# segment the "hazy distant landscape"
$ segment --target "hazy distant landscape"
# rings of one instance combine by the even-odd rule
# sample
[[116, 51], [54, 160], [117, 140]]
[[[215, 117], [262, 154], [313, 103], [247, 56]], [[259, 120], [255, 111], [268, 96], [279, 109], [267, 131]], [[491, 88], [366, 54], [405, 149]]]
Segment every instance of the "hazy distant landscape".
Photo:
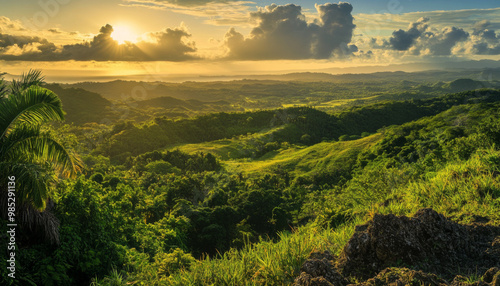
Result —
[[223, 0], [195, 1], [153, 0], [65, 1], [56, 0], [27, 5], [15, 0], [0, 3], [0, 228], [4, 255], [0, 261], [0, 285], [150, 285], [203, 286], [291, 285], [295, 286], [402, 285], [498, 286], [500, 282], [500, 37], [500, 9], [496, 1], [367, 1], [316, 4], [308, 0], [295, 4]]
[[[448, 93], [464, 91], [472, 89], [497, 88], [500, 84], [500, 69], [483, 69], [485, 70], [441, 71], [432, 71], [413, 73], [399, 72], [363, 74], [352, 74], [334, 75], [322, 73], [300, 73], [271, 76], [263, 76], [240, 80], [209, 82], [193, 82], [175, 83], [127, 81], [119, 80], [108, 82], [85, 82], [70, 84], [48, 84], [48, 88], [55, 91], [61, 98], [67, 110], [79, 109], [69, 113], [66, 121], [70, 123], [82, 124], [91, 122], [100, 123], [104, 120], [127, 120], [146, 119], [145, 114], [151, 119], [155, 116], [166, 116], [170, 118], [183, 117], [185, 118], [212, 112], [231, 111], [249, 111], [263, 109], [307, 106], [328, 112], [341, 110], [356, 105], [387, 100], [404, 100], [429, 98]], [[145, 108], [149, 112], [142, 112]]]

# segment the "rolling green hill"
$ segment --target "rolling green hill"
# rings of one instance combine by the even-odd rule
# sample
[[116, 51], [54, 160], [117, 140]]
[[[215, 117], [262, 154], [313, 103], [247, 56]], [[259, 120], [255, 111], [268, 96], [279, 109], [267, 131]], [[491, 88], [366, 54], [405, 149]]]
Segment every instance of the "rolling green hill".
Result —
[[96, 122], [98, 123], [110, 116], [109, 108], [112, 106], [111, 102], [107, 100], [100, 95], [99, 94], [78, 88], [68, 88], [66, 89], [56, 84], [48, 84], [43, 86], [55, 92], [60, 97], [63, 104], [63, 108], [66, 113], [65, 119], [67, 123], [73, 123], [80, 125], [89, 122]]
[[172, 144], [191, 143], [197, 143], [231, 138], [249, 133], [261, 132], [279, 126], [285, 126], [272, 133], [273, 140], [280, 143], [287, 142], [293, 144], [299, 143], [309, 145], [326, 140], [334, 140], [359, 137], [364, 133], [373, 133], [383, 127], [395, 124], [400, 124], [439, 113], [453, 106], [475, 102], [494, 102], [500, 100], [500, 92], [493, 90], [484, 90], [480, 92], [473, 91], [448, 95], [425, 100], [391, 101], [351, 108], [336, 114], [332, 115], [307, 107], [300, 107], [274, 110], [240, 113], [215, 113], [191, 119], [170, 120], [165, 118], [158, 118], [148, 123], [140, 125], [130, 125], [116, 134], [112, 134], [106, 144], [99, 147], [98, 151], [114, 159], [124, 160], [126, 156], [135, 155], [167, 147]]

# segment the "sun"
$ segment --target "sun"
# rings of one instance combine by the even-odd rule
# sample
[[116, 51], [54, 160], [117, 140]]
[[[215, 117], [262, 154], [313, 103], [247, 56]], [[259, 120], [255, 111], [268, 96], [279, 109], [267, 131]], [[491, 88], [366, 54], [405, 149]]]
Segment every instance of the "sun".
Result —
[[137, 40], [138, 36], [128, 27], [123, 25], [113, 26], [113, 31], [111, 35], [112, 38], [118, 42], [118, 44], [124, 44], [125, 42], [129, 42], [133, 43], [137, 42]]

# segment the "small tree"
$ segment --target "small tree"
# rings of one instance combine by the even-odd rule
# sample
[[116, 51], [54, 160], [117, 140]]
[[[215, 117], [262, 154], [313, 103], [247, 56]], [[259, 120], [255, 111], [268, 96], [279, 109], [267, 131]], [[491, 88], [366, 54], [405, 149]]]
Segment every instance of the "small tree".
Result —
[[305, 144], [306, 144], [310, 143], [311, 139], [311, 136], [309, 134], [305, 134], [303, 135], [302, 135], [300, 139], [302, 143], [303, 142]]

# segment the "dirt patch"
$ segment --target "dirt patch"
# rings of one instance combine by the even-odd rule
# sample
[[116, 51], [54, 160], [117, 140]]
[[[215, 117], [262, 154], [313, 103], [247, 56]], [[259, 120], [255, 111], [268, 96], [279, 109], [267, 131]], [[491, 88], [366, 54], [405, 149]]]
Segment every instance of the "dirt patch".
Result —
[[311, 254], [310, 258], [302, 265], [301, 270], [301, 275], [297, 277], [293, 285], [300, 286], [324, 286], [339, 285], [343, 286], [348, 284], [348, 281], [338, 272], [337, 268], [334, 267], [333, 262], [337, 259], [330, 252], [326, 251], [323, 253], [315, 253]]
[[[500, 227], [476, 223], [469, 225], [463, 225], [453, 222], [431, 209], [421, 209], [412, 217], [389, 215], [375, 215], [372, 220], [363, 225], [357, 226], [354, 234], [346, 245], [338, 259], [327, 253], [322, 257], [317, 254], [303, 264], [301, 276], [296, 279], [294, 285], [298, 286], [311, 285], [347, 285], [346, 277], [353, 281], [366, 281], [358, 285], [491, 285], [500, 286]], [[475, 282], [465, 276], [478, 278], [484, 273], [483, 277]]]
[[429, 285], [447, 285], [447, 282], [436, 275], [427, 273], [420, 271], [411, 270], [406, 268], [387, 268], [382, 271], [375, 277], [367, 280], [366, 282], [358, 284], [364, 286], [389, 285], [410, 285], [414, 286]]

